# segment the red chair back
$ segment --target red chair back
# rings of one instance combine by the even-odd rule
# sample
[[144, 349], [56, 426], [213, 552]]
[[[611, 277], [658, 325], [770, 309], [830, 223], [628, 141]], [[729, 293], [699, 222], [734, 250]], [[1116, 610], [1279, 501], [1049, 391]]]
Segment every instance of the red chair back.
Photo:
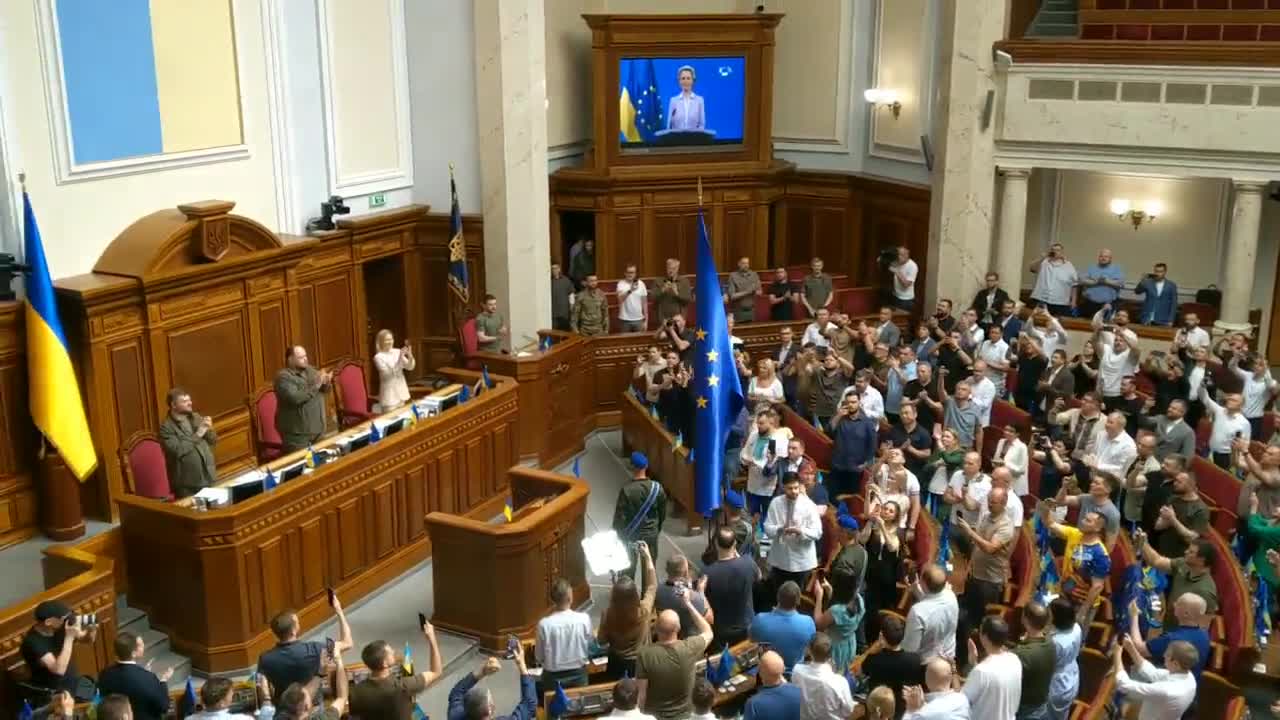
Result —
[[1208, 446], [1212, 428], [1212, 419], [1209, 417], [1202, 417], [1197, 425], [1195, 435], [1195, 445], [1197, 454], [1204, 454], [1208, 452]]
[[1196, 479], [1199, 493], [1212, 505], [1216, 505], [1222, 508], [1235, 511], [1243, 485], [1241, 481], [1227, 471], [1223, 470], [1207, 459], [1197, 456], [1190, 461], [1190, 469]]
[[253, 421], [257, 443], [259, 461], [263, 464], [282, 455], [282, 437], [276, 427], [275, 420], [278, 400], [274, 389], [268, 388], [255, 397], [251, 403]]
[[143, 497], [159, 499], [172, 499], [172, 490], [168, 476], [166, 462], [162, 446], [157, 439], [149, 434], [133, 437], [122, 450], [125, 462], [125, 471], [130, 493]]
[[467, 369], [478, 370], [480, 365], [478, 360], [473, 357], [478, 350], [478, 337], [474, 317], [465, 319], [459, 329], [459, 339], [463, 354], [463, 364]]
[[1028, 463], [1027, 479], [1029, 496], [1033, 497], [1038, 500], [1042, 498], [1041, 491], [1041, 481], [1042, 467], [1040, 463], [1031, 459]]
[[1241, 651], [1255, 647], [1254, 630], [1254, 607], [1248, 585], [1230, 547], [1222, 535], [1215, 530], [1210, 530], [1206, 538], [1215, 546], [1217, 560], [1212, 567], [1212, 574], [1218, 591], [1219, 605], [1219, 614], [1224, 620], [1224, 631], [1227, 648], [1226, 670], [1229, 674], [1234, 671], [1236, 662], [1241, 655]]
[[829, 470], [831, 466], [832, 442], [830, 438], [818, 430], [809, 422], [802, 418], [789, 407], [781, 405], [781, 411], [784, 425], [792, 431], [793, 435], [804, 443], [805, 454], [811, 458], [820, 470]]
[[[1028, 412], [1017, 407], [1008, 401], [997, 399], [993, 404], [991, 416], [991, 425], [995, 428], [1002, 428], [1009, 425], [1017, 426], [1019, 436], [1026, 442], [1030, 442], [1032, 419]], [[998, 433], [987, 432], [983, 435], [991, 434], [999, 437]]]
[[372, 417], [369, 411], [370, 403], [365, 383], [364, 368], [358, 363], [348, 360], [340, 365], [335, 375], [335, 385], [338, 393], [340, 422], [343, 428], [358, 424]]

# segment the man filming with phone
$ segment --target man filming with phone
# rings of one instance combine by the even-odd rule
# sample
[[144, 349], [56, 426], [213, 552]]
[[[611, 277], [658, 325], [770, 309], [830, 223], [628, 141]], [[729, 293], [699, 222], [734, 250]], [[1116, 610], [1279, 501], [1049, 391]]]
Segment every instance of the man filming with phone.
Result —
[[76, 616], [69, 607], [58, 601], [45, 601], [35, 607], [35, 624], [22, 639], [20, 652], [30, 671], [29, 685], [52, 691], [63, 689], [72, 692], [79, 701], [93, 698], [93, 683], [86, 678], [83, 684], [72, 659], [75, 642], [91, 643], [97, 638], [97, 623], [91, 621], [92, 616]]
[[441, 654], [433, 626], [419, 613], [419, 627], [430, 648], [430, 669], [407, 675], [398, 672], [404, 660], [397, 661], [395, 651], [387, 641], [380, 640], [367, 644], [362, 651], [361, 659], [370, 671], [369, 677], [354, 686], [350, 694], [350, 708], [352, 716], [368, 720], [413, 720], [415, 697], [440, 677], [443, 666]]
[[259, 657], [258, 671], [269, 683], [273, 703], [279, 706], [281, 694], [293, 683], [306, 685], [318, 681], [327, 663], [353, 647], [351, 630], [336, 594], [329, 589], [329, 603], [338, 618], [339, 638], [322, 641], [299, 641], [300, 624], [296, 611], [286, 610], [276, 615], [271, 622], [271, 629], [278, 641], [276, 646]]

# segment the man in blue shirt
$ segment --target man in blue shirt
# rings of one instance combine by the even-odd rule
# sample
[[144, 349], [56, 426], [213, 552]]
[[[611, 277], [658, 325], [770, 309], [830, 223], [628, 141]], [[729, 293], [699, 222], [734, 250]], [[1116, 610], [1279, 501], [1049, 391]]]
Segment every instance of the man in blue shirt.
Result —
[[838, 499], [841, 495], [858, 493], [864, 469], [874, 461], [878, 442], [878, 423], [861, 412], [859, 394], [851, 393], [844, 397], [829, 430], [833, 441], [831, 481], [829, 491]]
[[497, 715], [491, 691], [477, 685], [481, 679], [497, 673], [501, 669], [499, 660], [491, 656], [480, 669], [461, 678], [449, 693], [447, 720], [534, 720], [537, 708], [537, 698], [534, 681], [525, 665], [523, 652], [516, 652], [514, 660], [520, 676], [521, 700], [509, 715]]
[[757, 614], [750, 627], [749, 636], [753, 642], [766, 643], [781, 656], [787, 673], [803, 659], [805, 650], [816, 629], [813, 617], [798, 613], [801, 589], [794, 581], [786, 581], [778, 588], [774, 610]]
[[1082, 316], [1092, 316], [1105, 305], [1115, 303], [1119, 295], [1119, 291], [1124, 288], [1124, 272], [1120, 266], [1112, 262], [1112, 253], [1110, 249], [1104, 248], [1099, 250], [1097, 262], [1086, 270], [1080, 281], [1083, 291], [1080, 310]]
[[800, 720], [803, 700], [799, 687], [787, 682], [784, 677], [784, 661], [776, 652], [770, 651], [762, 654], [758, 671], [760, 685], [755, 695], [748, 700], [744, 709], [743, 720]]
[[1168, 627], [1153, 639], [1144, 641], [1140, 631], [1136, 602], [1131, 603], [1129, 635], [1139, 653], [1153, 661], [1158, 666], [1163, 666], [1164, 652], [1172, 642], [1180, 640], [1190, 643], [1198, 651], [1199, 659], [1192, 672], [1198, 682], [1211, 657], [1211, 641], [1208, 631], [1203, 627], [1207, 602], [1202, 597], [1191, 592], [1185, 592], [1174, 600], [1172, 608], [1176, 626]]

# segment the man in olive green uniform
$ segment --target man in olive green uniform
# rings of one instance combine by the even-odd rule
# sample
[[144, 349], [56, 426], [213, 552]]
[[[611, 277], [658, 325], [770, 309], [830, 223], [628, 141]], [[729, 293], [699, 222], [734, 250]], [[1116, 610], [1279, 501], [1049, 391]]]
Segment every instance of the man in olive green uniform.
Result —
[[584, 289], [578, 294], [571, 313], [571, 330], [585, 336], [601, 335], [609, 333], [609, 312], [607, 296], [598, 287], [598, 278], [594, 273], [586, 276]]
[[688, 279], [680, 275], [680, 261], [674, 258], [668, 258], [666, 262], [666, 276], [653, 281], [659, 323], [664, 323], [672, 317], [683, 313], [686, 306], [692, 301], [692, 291]]
[[326, 426], [326, 409], [324, 395], [330, 390], [331, 374], [327, 369], [318, 371], [310, 367], [306, 350], [301, 346], [292, 346], [286, 356], [287, 366], [278, 372], [274, 381], [274, 389], [277, 395], [276, 427], [282, 438], [283, 449], [285, 453], [305, 448], [322, 437]]
[[496, 297], [491, 294], [486, 294], [483, 300], [483, 311], [476, 315], [475, 322], [479, 350], [487, 352], [501, 352], [503, 339], [508, 333], [503, 315], [498, 312], [498, 305]]
[[831, 277], [823, 272], [824, 263], [821, 258], [814, 257], [811, 263], [812, 273], [803, 280], [802, 302], [811, 317], [816, 317], [817, 310], [829, 306], [834, 298], [833, 282]]
[[737, 269], [729, 275], [723, 300], [728, 304], [735, 322], [740, 323], [754, 322], [756, 298], [762, 294], [762, 289], [759, 279], [758, 274], [750, 269], [749, 258], [744, 257], [739, 260]]
[[210, 417], [194, 413], [190, 395], [182, 388], [173, 388], [168, 392], [167, 399], [170, 411], [159, 428], [159, 437], [164, 453], [170, 486], [175, 496], [181, 498], [193, 495], [203, 488], [213, 485], [217, 480], [216, 466], [213, 450], [217, 438]]
[[613, 527], [622, 542], [626, 545], [632, 568], [636, 568], [636, 555], [633, 543], [643, 541], [648, 545], [651, 557], [657, 560], [658, 538], [665, 520], [667, 499], [665, 492], [658, 482], [647, 477], [648, 459], [643, 453], [636, 451], [631, 454], [631, 464], [633, 468], [633, 479], [620, 489], [615, 507]]

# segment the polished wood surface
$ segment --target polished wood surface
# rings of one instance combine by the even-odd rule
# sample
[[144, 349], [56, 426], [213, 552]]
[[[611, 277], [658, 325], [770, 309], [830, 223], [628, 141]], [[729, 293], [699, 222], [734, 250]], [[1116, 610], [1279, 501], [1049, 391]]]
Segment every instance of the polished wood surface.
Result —
[[674, 438], [658, 419], [654, 418], [630, 391], [619, 394], [618, 405], [620, 409], [624, 455], [636, 451], [643, 452], [649, 459], [649, 476], [660, 483], [681, 514], [687, 519], [689, 527], [688, 534], [695, 535], [700, 532], [702, 519], [694, 510], [694, 466], [691, 461], [689, 448], [675, 446]]
[[1016, 63], [1133, 65], [1243, 67], [1280, 65], [1280, 53], [1275, 50], [1277, 43], [1156, 41], [1024, 39], [995, 42], [995, 48], [1010, 53]]
[[[220, 672], [249, 667], [274, 641], [267, 624], [280, 610], [296, 609], [304, 632], [330, 617], [324, 587], [331, 586], [348, 598], [362, 598], [425, 560], [432, 554], [424, 517], [435, 510], [486, 519], [500, 512], [507, 494], [506, 471], [517, 459], [517, 386], [513, 379], [495, 375], [495, 388], [436, 417], [429, 418], [275, 489], [228, 508], [200, 512], [185, 505], [122, 495], [118, 500], [128, 571], [129, 603], [147, 612], [153, 626], [167, 633], [176, 651], [192, 658], [193, 667], [204, 672]], [[475, 383], [478, 374], [446, 368], [445, 374], [455, 381]], [[277, 469], [298, 459], [297, 453], [272, 464]], [[332, 438], [315, 446], [320, 449], [337, 442]]]
[[576, 598], [590, 598], [585, 561], [581, 546], [589, 485], [577, 478], [515, 466], [506, 472], [514, 514], [512, 522], [492, 522], [490, 517], [435, 511], [426, 516], [426, 525], [435, 553], [433, 564], [434, 611], [432, 622], [439, 628], [478, 638], [481, 646], [494, 652], [505, 649], [509, 633], [524, 639], [532, 638], [538, 621], [555, 607], [549, 598], [552, 584], [561, 577], [570, 581]]
[[[27, 390], [27, 362], [25, 352], [25, 304], [21, 302], [0, 302], [0, 548], [32, 537], [37, 531], [37, 497], [33, 478], [35, 455], [35, 434], [28, 411]], [[78, 511], [78, 506], [73, 506], [72, 511]]]

